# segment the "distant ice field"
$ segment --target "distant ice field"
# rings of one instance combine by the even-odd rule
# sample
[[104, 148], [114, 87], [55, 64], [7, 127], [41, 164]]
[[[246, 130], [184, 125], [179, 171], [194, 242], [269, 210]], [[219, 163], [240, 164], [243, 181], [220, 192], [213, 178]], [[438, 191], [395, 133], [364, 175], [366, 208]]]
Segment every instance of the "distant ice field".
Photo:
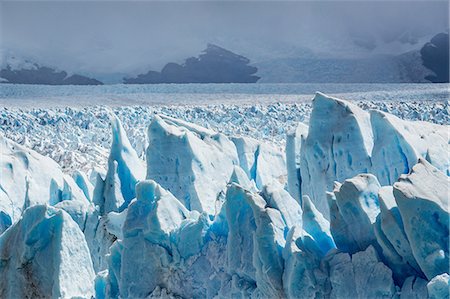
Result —
[[94, 167], [105, 167], [111, 143], [110, 113], [116, 114], [122, 122], [127, 134], [140, 157], [145, 160], [145, 149], [147, 145], [147, 128], [156, 113], [163, 114], [185, 120], [212, 129], [230, 136], [248, 136], [274, 144], [284, 149], [286, 134], [300, 122], [308, 123], [311, 110], [311, 101], [316, 90], [348, 100], [352, 100], [365, 110], [376, 109], [391, 113], [403, 119], [419, 120], [448, 125], [450, 121], [450, 108], [448, 100], [449, 84], [206, 84], [71, 86], [44, 86], [0, 84], [0, 133], [11, 139], [55, 160], [69, 173], [78, 169], [87, 172]]
[[60, 107], [71, 106], [69, 107], [100, 105], [113, 106], [144, 105], [175, 105], [242, 104], [271, 103], [276, 102], [290, 103], [310, 100], [316, 91], [318, 91], [350, 100], [395, 101], [413, 101], [434, 100], [443, 101], [448, 99], [449, 89], [449, 84], [311, 84], [299, 84], [169, 84], [147, 85], [126, 85], [122, 84], [97, 86], [59, 86], [0, 84], [0, 107]]

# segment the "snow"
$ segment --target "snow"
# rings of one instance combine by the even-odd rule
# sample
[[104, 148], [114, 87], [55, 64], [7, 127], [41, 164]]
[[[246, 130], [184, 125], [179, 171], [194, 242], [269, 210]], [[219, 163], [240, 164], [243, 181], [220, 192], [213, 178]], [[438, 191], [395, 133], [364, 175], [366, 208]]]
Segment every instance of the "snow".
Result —
[[[31, 110], [3, 109], [1, 113], [0, 190], [0, 269], [0, 297], [29, 296], [101, 298], [379, 298], [445, 298], [448, 287], [449, 186], [447, 126], [404, 120], [420, 107], [414, 103], [350, 102], [318, 93], [313, 103], [209, 106], [141, 107], [42, 109]], [[444, 103], [425, 104], [421, 110], [432, 111], [434, 123], [446, 123]], [[23, 256], [29, 255], [29, 266], [38, 270], [23, 274]], [[395, 116], [370, 109], [394, 107]], [[39, 281], [39, 287], [29, 286], [25, 282]], [[402, 153], [408, 158], [408, 170], [404, 166]], [[62, 156], [57, 163], [49, 157]], [[71, 152], [73, 160], [64, 155]]]

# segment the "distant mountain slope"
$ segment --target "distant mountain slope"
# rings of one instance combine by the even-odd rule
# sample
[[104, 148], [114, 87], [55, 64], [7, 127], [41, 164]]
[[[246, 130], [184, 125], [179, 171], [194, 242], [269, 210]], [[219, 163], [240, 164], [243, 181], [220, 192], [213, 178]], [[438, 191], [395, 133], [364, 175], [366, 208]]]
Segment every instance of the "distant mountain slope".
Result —
[[259, 80], [260, 77], [253, 75], [257, 72], [257, 68], [253, 66], [249, 66], [250, 60], [243, 56], [234, 53], [218, 46], [209, 43], [205, 51], [197, 57], [187, 58], [184, 64], [170, 63], [166, 64], [160, 72], [152, 71], [139, 75], [135, 78], [124, 78], [124, 83], [129, 84], [146, 84], [169, 83], [253, 83]]
[[427, 76], [426, 79], [434, 83], [449, 83], [449, 33], [447, 32], [445, 33], [440, 33], [433, 37], [430, 42], [426, 43], [420, 52], [423, 61], [423, 65], [434, 72], [436, 74]]
[[259, 70], [257, 75], [261, 77], [261, 83], [295, 83], [299, 82], [306, 83], [412, 83], [428, 82], [424, 78], [431, 73], [422, 64], [419, 51], [412, 51], [398, 56], [390, 55], [380, 55], [364, 58], [325, 58], [321, 57], [313, 58], [289, 58], [266, 61], [254, 64]]
[[0, 82], [3, 83], [26, 84], [35, 84], [58, 85], [102, 85], [103, 83], [98, 80], [77, 74], [74, 74], [69, 76], [67, 72], [63, 71], [58, 71], [52, 68], [44, 66], [25, 60], [18, 59], [14, 57], [6, 57], [0, 72]]

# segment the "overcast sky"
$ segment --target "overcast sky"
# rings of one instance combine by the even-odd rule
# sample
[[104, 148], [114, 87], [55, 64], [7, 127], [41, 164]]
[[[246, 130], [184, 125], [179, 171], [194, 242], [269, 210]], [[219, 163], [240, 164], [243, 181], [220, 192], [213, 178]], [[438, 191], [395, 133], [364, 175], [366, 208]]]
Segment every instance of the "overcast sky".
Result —
[[231, 1], [175, 2], [135, 1], [131, 2], [81, 1], [46, 2], [42, 1], [1, 1], [0, 6], [1, 49], [32, 58], [42, 63], [77, 72], [95, 74], [114, 72], [134, 74], [152, 69], [158, 70], [168, 61], [182, 62], [187, 56], [195, 56], [210, 42], [248, 56], [254, 61], [285, 55], [311, 55], [310, 52], [321, 55], [342, 56], [368, 55], [382, 51], [400, 52], [410, 49], [414, 45], [396, 43], [375, 49], [370, 46], [374, 43], [389, 42], [406, 32], [413, 37], [426, 37], [448, 29], [449, 1], [301, 1], [281, 2]]

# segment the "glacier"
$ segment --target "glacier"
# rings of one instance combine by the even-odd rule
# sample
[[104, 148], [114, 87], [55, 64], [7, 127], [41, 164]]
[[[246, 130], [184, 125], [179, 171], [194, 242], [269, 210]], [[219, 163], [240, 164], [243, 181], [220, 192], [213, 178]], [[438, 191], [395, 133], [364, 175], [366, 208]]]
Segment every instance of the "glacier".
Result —
[[70, 298], [77, 297], [88, 298], [95, 294], [92, 282], [95, 276], [91, 261], [88, 247], [83, 234], [78, 226], [64, 210], [46, 205], [35, 205], [25, 210], [20, 220], [2, 234], [0, 240], [0, 255], [2, 262], [0, 266], [1, 277], [0, 282], [0, 295], [4, 298]]
[[[299, 119], [289, 130], [284, 130], [285, 142], [279, 143], [232, 131], [224, 133], [201, 122], [197, 124], [159, 112], [146, 120], [148, 131], [133, 130], [121, 116], [107, 109], [109, 152], [96, 155], [101, 162], [87, 171], [80, 169], [70, 173], [49, 157], [16, 142], [0, 133], [0, 297], [99, 298], [449, 298], [449, 173], [449, 126], [402, 119], [384, 111], [364, 109], [348, 101], [317, 93], [312, 102], [310, 120]], [[139, 123], [140, 114], [131, 114], [134, 122]]]

